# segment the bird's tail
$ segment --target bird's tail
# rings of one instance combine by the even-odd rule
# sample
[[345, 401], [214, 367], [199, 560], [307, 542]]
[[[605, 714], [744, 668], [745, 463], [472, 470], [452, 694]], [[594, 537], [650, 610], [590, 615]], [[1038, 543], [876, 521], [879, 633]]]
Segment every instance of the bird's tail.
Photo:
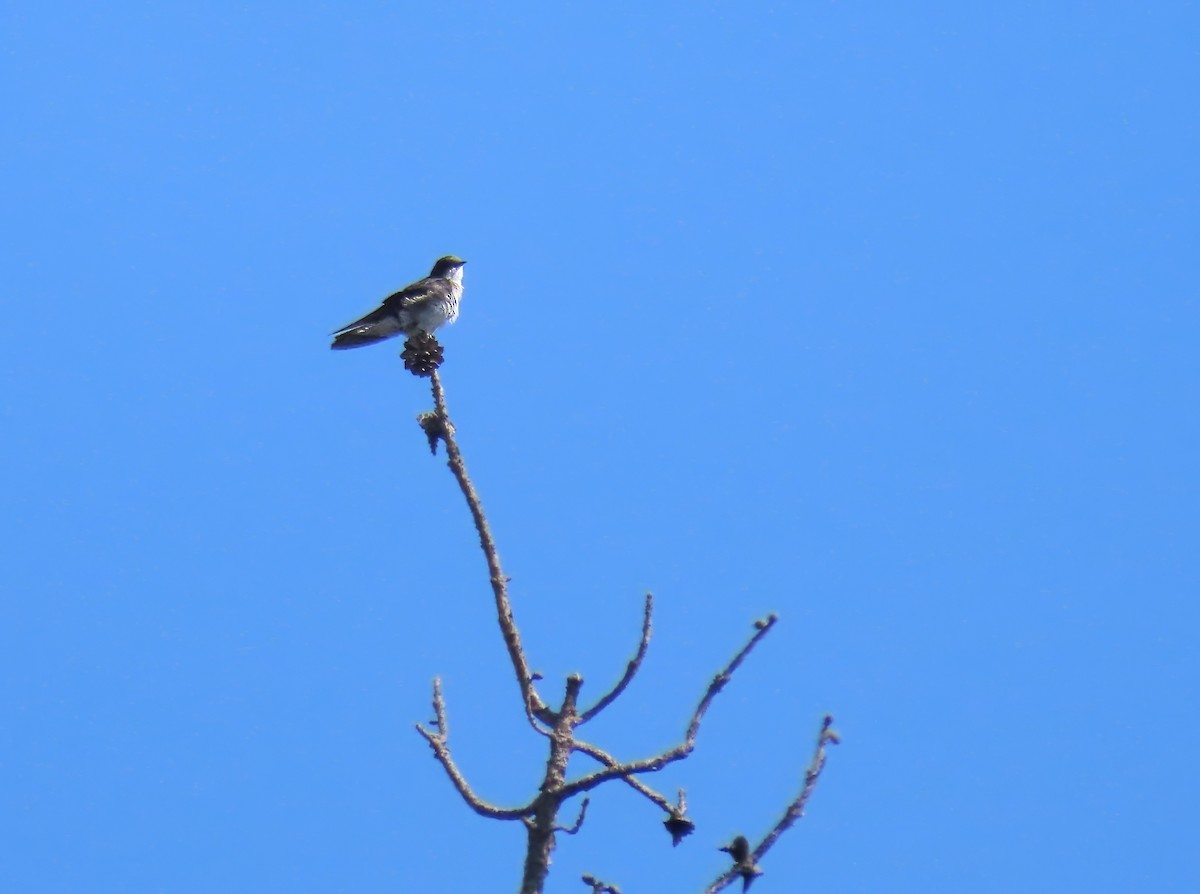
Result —
[[337, 333], [330, 349], [339, 350], [355, 348], [376, 343], [385, 340], [388, 336], [373, 335], [369, 330], [360, 329]]

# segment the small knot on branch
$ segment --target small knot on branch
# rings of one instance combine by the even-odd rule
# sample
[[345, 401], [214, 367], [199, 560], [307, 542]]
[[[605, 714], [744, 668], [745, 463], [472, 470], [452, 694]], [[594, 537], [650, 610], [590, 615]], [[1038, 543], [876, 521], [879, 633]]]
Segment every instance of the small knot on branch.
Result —
[[427, 438], [432, 454], [436, 455], [438, 442], [445, 438], [448, 434], [452, 435], [454, 431], [453, 425], [447, 420], [434, 411], [428, 411], [417, 415], [417, 421]]
[[775, 624], [778, 620], [778, 616], [774, 613], [770, 613], [766, 618], [758, 619], [754, 622], [754, 627], [758, 630], [764, 630], [769, 628]]

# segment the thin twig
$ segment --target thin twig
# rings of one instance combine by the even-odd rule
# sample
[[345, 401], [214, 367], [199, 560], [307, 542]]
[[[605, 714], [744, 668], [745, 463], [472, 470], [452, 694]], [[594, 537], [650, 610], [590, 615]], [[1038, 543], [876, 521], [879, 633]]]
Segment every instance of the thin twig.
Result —
[[840, 743], [840, 736], [832, 729], [833, 715], [825, 715], [811, 762], [805, 772], [804, 783], [800, 792], [773, 829], [763, 839], [754, 850], [754, 857], [756, 861], [766, 854], [782, 834], [804, 815], [804, 811], [824, 768], [827, 758], [826, 745]]
[[442, 424], [440, 436], [446, 447], [448, 465], [460, 487], [471, 513], [487, 563], [501, 631], [521, 692], [526, 711], [548, 724], [553, 724], [553, 718], [534, 688], [528, 664], [523, 651], [507, 590], [508, 580], [503, 571], [496, 546], [479, 497], [467, 473], [464, 460], [456, 441], [453, 425], [448, 414], [443, 387], [436, 369], [431, 376], [431, 385], [436, 413]]
[[757, 644], [770, 630], [778, 620], [773, 614], [755, 624], [755, 632], [750, 639], [722, 671], [715, 675], [693, 714], [683, 741], [678, 745], [654, 757], [606, 768], [579, 779], [564, 786], [560, 793], [565, 798], [590, 790], [611, 779], [625, 777], [636, 774], [659, 771], [666, 766], [689, 755], [693, 749], [702, 718], [715, 697], [724, 687], [732, 674]]
[[[833, 715], [826, 715], [823, 720], [812, 759], [805, 772], [805, 779], [800, 792], [787, 808], [781, 818], [772, 829], [754, 849], [747, 864], [754, 866], [771, 849], [781, 836], [801, 817], [825, 765], [827, 757], [827, 744], [840, 744], [840, 736], [832, 729]], [[715, 894], [741, 876], [737, 863], [718, 878], [705, 890], [703, 894]]]
[[771, 613], [767, 618], [755, 622], [755, 632], [747, 643], [722, 671], [715, 676], [697, 708], [689, 725], [686, 738], [688, 742], [694, 741], [702, 719], [712, 701], [728, 682], [730, 678], [757, 644], [777, 622], [777, 616]]
[[528, 722], [535, 732], [549, 739], [553, 734], [551, 730], [541, 725], [540, 721], [533, 715], [527, 704], [525, 714]]
[[630, 683], [639, 669], [646, 654], [651, 635], [651, 620], [653, 605], [653, 596], [650, 592], [645, 597], [641, 638], [634, 658], [629, 661], [624, 674], [617, 684], [594, 705], [582, 713], [579, 723], [584, 724], [597, 715], [616, 699]]
[[435, 677], [433, 683], [433, 695], [432, 704], [435, 716], [435, 723], [437, 727], [439, 737], [444, 740], [448, 741], [449, 735], [449, 731], [447, 715], [445, 708], [444, 699], [441, 688], [441, 681], [440, 677]]
[[569, 827], [555, 826], [553, 831], [574, 835], [580, 830], [585, 818], [587, 809], [590, 801], [587, 797], [582, 800], [579, 814], [574, 824]]
[[510, 820], [520, 819], [530, 813], [530, 807], [514, 808], [500, 808], [485, 801], [474, 793], [452, 759], [447, 743], [448, 728], [444, 703], [439, 680], [435, 678], [433, 690], [433, 704], [438, 732], [434, 733], [420, 724], [416, 724], [417, 731], [424, 737], [431, 747], [437, 760], [441, 763], [452, 783], [469, 807], [481, 816], [497, 819]]

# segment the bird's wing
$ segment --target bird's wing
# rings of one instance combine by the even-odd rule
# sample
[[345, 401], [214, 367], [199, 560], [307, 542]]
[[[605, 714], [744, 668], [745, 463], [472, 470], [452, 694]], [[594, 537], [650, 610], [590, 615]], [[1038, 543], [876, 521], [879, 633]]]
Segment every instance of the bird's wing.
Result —
[[339, 328], [330, 334], [337, 336], [359, 328], [372, 326], [380, 322], [385, 319], [392, 317], [394, 312], [385, 304], [351, 323]]
[[373, 343], [403, 332], [401, 311], [416, 307], [432, 300], [447, 299], [452, 295], [452, 284], [447, 280], [435, 277], [428, 277], [409, 285], [387, 297], [378, 308], [359, 319], [332, 332], [335, 337], [334, 348], [351, 348]]
[[432, 299], [448, 297], [450, 289], [450, 283], [445, 279], [433, 277], [428, 277], [409, 285], [385, 299], [382, 307], [395, 311], [424, 303]]
[[411, 284], [385, 298], [379, 307], [359, 319], [336, 330], [330, 334], [337, 335], [365, 326], [372, 326], [395, 316], [397, 311], [420, 303], [429, 297], [431, 286], [439, 282], [431, 278], [426, 278]]

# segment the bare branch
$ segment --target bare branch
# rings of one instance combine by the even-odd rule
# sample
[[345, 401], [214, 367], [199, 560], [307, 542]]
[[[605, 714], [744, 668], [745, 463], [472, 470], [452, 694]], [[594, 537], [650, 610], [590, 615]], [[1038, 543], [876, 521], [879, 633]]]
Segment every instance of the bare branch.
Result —
[[833, 715], [825, 715], [811, 762], [805, 772], [804, 784], [795, 800], [789, 805], [784, 814], [771, 831], [754, 850], [754, 859], [758, 860], [768, 852], [782, 834], [804, 815], [804, 811], [824, 768], [827, 757], [826, 745], [840, 743], [840, 736], [832, 729]]
[[571, 827], [555, 826], [553, 831], [574, 835], [579, 831], [585, 818], [587, 809], [590, 802], [588, 798], [584, 798], [581, 804], [580, 811], [575, 823]]
[[812, 759], [805, 772], [804, 783], [799, 794], [789, 806], [775, 826], [756, 847], [746, 860], [739, 863], [735, 855], [735, 865], [720, 876], [705, 890], [704, 894], [715, 894], [739, 877], [745, 879], [747, 866], [758, 870], [757, 863], [774, 845], [783, 833], [804, 815], [804, 809], [824, 768], [827, 756], [826, 745], [840, 743], [840, 736], [832, 729], [833, 715], [825, 715]]
[[724, 687], [730, 678], [761, 639], [767, 634], [777, 621], [777, 615], [771, 614], [766, 618], [755, 622], [755, 632], [747, 643], [722, 671], [715, 676], [695, 712], [688, 728], [686, 739], [689, 744], [693, 743], [703, 717], [713, 699]]
[[731, 676], [757, 644], [771, 630], [778, 618], [772, 614], [765, 619], [755, 622], [755, 632], [750, 639], [722, 671], [715, 675], [693, 714], [682, 743], [654, 757], [606, 768], [565, 785], [560, 792], [563, 797], [569, 797], [591, 789], [611, 779], [620, 778], [642, 773], [655, 772], [672, 763], [688, 756], [694, 748], [695, 741], [703, 716], [715, 697], [728, 682]]
[[515, 808], [501, 808], [484, 801], [473, 792], [451, 757], [447, 742], [448, 728], [445, 708], [440, 685], [440, 680], [435, 678], [433, 689], [433, 705], [436, 718], [434, 722], [438, 729], [437, 734], [416, 723], [416, 730], [424, 737], [431, 747], [435, 757], [442, 765], [452, 783], [469, 807], [481, 816], [495, 819], [510, 820], [522, 819], [532, 811], [529, 807]]
[[[531, 674], [522, 647], [507, 590], [508, 579], [503, 572], [495, 542], [478, 495], [467, 473], [464, 460], [456, 441], [454, 428], [447, 411], [444, 392], [436, 369], [430, 376], [436, 414], [442, 425], [436, 435], [445, 443], [449, 466], [465, 498], [474, 522], [487, 563], [501, 631], [521, 692], [526, 711], [548, 724], [553, 724], [553, 718], [534, 688]], [[428, 435], [430, 429], [427, 424], [422, 424]]]
[[593, 706], [582, 714], [579, 723], [584, 724], [597, 715], [616, 699], [630, 683], [639, 669], [646, 653], [651, 635], [651, 620], [653, 605], [653, 597], [651, 593], [647, 593], [645, 599], [641, 638], [634, 658], [629, 661], [624, 674], [617, 684]]
[[[754, 623], [755, 630], [726, 666], [712, 678], [688, 721], [682, 741], [653, 757], [624, 763], [592, 744], [575, 740], [575, 730], [610, 706], [630, 685], [644, 662], [652, 632], [653, 595], [646, 593], [640, 639], [619, 680], [588, 709], [580, 713], [575, 705], [584, 680], [577, 675], [569, 675], [561, 708], [551, 708], [537, 692], [538, 675], [532, 672], [522, 647], [505, 576], [487, 517], [467, 470], [446, 405], [443, 386], [435, 368], [430, 377], [435, 410], [418, 418], [434, 453], [439, 440], [445, 445], [448, 465], [467, 503], [487, 565], [499, 626], [521, 694], [524, 712], [532, 728], [550, 741], [546, 769], [537, 797], [523, 807], [505, 808], [488, 803], [474, 793], [453, 760], [448, 745], [448, 720], [439, 680], [434, 680], [432, 729], [416, 725], [466, 804], [479, 815], [490, 818], [522, 821], [527, 831], [527, 850], [521, 888], [522, 894], [540, 894], [547, 876], [556, 832], [574, 835], [583, 827], [590, 800], [583, 798], [576, 821], [570, 826], [556, 825], [558, 812], [567, 800], [611, 780], [620, 779], [667, 814], [664, 824], [676, 845], [696, 827], [688, 816], [682, 789], [677, 806], [636, 777], [657, 771], [692, 754], [707, 710], [735, 672], [778, 620], [773, 614]], [[727, 849], [735, 864], [709, 888], [708, 894], [718, 891], [740, 875], [746, 888], [761, 871], [756, 862], [802, 814], [824, 767], [827, 745], [839, 741], [827, 716], [801, 790], [782, 817], [752, 853], [744, 836], [738, 836]], [[565, 776], [572, 753], [584, 754], [601, 763], [602, 768], [568, 783]], [[586, 875], [582, 878], [595, 894], [620, 894], [616, 887]]]

